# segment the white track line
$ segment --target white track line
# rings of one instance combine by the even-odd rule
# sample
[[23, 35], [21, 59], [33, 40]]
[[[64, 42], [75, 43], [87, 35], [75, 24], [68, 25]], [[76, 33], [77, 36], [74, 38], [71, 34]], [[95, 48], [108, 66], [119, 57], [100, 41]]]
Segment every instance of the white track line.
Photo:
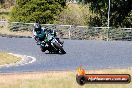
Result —
[[[15, 63], [5, 64], [4, 65], [0, 65], [0, 68], [2, 68], [2, 67], [11, 67], [11, 66], [22, 66], [22, 65], [30, 64], [36, 61], [36, 58], [31, 56], [27, 56], [27, 55], [20, 55], [21, 54], [7, 53], [16, 56], [17, 57], [23, 58], [19, 61]], [[29, 58], [31, 58], [29, 59]], [[32, 59], [30, 60], [30, 59]]]

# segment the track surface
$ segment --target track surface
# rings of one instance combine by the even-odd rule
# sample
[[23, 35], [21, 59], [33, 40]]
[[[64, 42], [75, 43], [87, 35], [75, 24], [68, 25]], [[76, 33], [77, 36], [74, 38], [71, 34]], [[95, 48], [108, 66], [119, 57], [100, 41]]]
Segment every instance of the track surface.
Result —
[[87, 69], [92, 69], [111, 68], [121, 68], [128, 67], [132, 66], [132, 42], [123, 42], [119, 41], [113, 42], [99, 41], [95, 41], [77, 40], [64, 40], [64, 49], [66, 50], [67, 54], [63, 55], [55, 54], [46, 54], [40, 51], [39, 45], [38, 47], [33, 39], [29, 38], [4, 38], [0, 37], [0, 51], [5, 51], [14, 53], [19, 54], [31, 56], [36, 57], [37, 60], [34, 63], [22, 66], [4, 67], [0, 68], [0, 72], [21, 72], [40, 71], [59, 70], [77, 70], [75, 69], [79, 66], [82, 66]]

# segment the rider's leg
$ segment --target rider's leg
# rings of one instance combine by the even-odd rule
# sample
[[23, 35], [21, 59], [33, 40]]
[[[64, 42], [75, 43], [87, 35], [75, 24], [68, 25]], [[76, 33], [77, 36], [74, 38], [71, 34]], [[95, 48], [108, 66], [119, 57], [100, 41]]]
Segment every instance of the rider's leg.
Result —
[[38, 46], [39, 45], [41, 44], [41, 41], [39, 37], [35, 37], [37, 38], [35, 39]]
[[39, 38], [35, 36], [34, 38], [38, 46], [40, 43], [40, 42]]

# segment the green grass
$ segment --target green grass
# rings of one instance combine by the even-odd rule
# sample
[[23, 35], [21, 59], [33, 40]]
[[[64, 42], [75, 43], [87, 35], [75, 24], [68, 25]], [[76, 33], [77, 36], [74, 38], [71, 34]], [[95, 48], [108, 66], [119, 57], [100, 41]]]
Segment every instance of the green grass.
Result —
[[[86, 84], [83, 86], [78, 85], [76, 82], [76, 72], [72, 71], [64, 72], [59, 71], [61, 72], [50, 71], [52, 72], [47, 72], [33, 73], [29, 73], [13, 74], [1, 74], [0, 77], [0, 88], [132, 88], [132, 83], [128, 84]], [[102, 73], [109, 74], [114, 74], [112, 73], [119, 74], [124, 74], [122, 73], [131, 74], [132, 76], [132, 69], [130, 68], [126, 69], [112, 69], [98, 70], [88, 71], [85, 73], [94, 74], [104, 74]]]
[[0, 52], [0, 65], [8, 64], [11, 63], [15, 63], [21, 59], [21, 58], [14, 56], [4, 52]]
[[32, 37], [32, 32], [28, 31], [23, 31], [13, 32], [8, 29], [9, 28], [4, 27], [0, 27], [0, 34], [3, 34], [16, 36], [27, 36], [25, 37], [29, 36]]

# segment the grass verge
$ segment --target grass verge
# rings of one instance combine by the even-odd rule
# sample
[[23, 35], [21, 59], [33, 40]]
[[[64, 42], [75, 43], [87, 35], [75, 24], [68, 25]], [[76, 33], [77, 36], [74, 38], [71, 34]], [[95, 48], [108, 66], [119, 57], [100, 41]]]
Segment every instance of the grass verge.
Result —
[[[14, 56], [10, 54], [4, 52], [0, 52], [0, 65], [9, 64], [11, 63], [15, 63], [21, 59], [21, 58]], [[0, 88], [1, 88], [1, 87], [0, 86]]]
[[0, 34], [2, 35], [6, 34], [5, 35], [18, 36], [23, 36], [28, 37], [28, 36], [32, 37], [32, 32], [26, 31], [24, 31], [12, 32], [10, 30], [2, 28], [0, 28]]
[[[60, 71], [54, 72], [56, 71], [52, 71], [50, 72], [46, 72], [30, 73], [24, 73], [14, 74], [16, 73], [12, 74], [0, 74], [0, 88], [132, 88], [132, 83], [128, 84], [86, 84], [83, 86], [78, 85], [76, 82], [76, 72], [72, 71], [68, 71], [62, 72], [63, 71], [58, 72]], [[124, 74], [122, 73], [130, 74], [131, 76], [132, 72], [132, 68], [127, 68], [129, 69], [109, 69], [99, 70], [87, 71], [87, 73], [92, 74], [94, 73], [99, 74], [104, 74], [102, 73], [109, 74], [115, 73], [118, 74]]]

